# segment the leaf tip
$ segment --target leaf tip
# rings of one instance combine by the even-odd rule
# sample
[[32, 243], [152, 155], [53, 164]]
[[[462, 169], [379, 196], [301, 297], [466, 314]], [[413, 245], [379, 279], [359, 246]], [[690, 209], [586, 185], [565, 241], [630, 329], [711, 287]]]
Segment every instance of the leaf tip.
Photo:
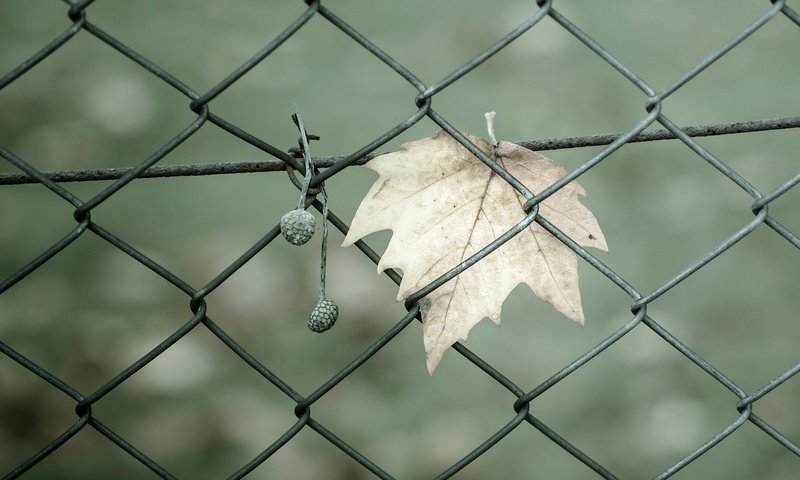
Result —
[[430, 354], [426, 359], [426, 365], [428, 373], [432, 376], [435, 370], [440, 362], [442, 358], [442, 354], [434, 355], [436, 354]]
[[579, 310], [577, 311], [573, 311], [573, 315], [569, 315], [567, 316], [571, 319], [581, 327], [584, 327], [585, 323], [585, 319], [582, 310], [579, 305]]

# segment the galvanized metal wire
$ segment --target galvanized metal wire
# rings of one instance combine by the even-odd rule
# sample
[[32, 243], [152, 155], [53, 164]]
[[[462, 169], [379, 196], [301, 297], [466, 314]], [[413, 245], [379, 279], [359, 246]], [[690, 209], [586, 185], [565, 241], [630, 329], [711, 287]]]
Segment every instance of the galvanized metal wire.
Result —
[[[539, 0], [534, 13], [485, 51], [433, 84], [428, 84], [317, 0], [307, 2], [307, 10], [257, 53], [206, 92], [199, 92], [87, 19], [92, 0], [72, 0], [65, 14], [70, 23], [65, 31], [0, 79], [0, 89], [24, 79], [25, 73], [84, 31], [117, 51], [188, 99], [188, 109], [197, 115], [186, 127], [136, 166], [130, 168], [51, 172], [42, 172], [0, 144], [0, 156], [21, 172], [0, 175], [0, 185], [38, 183], [72, 205], [75, 224], [67, 234], [0, 283], [0, 294], [24, 279], [82, 235], [94, 235], [141, 263], [189, 297], [188, 320], [152, 350], [92, 392], [81, 392], [0, 340], [0, 352], [74, 401], [77, 421], [3, 476], [6, 480], [19, 477], [86, 428], [94, 429], [161, 478], [176, 478], [173, 474], [92, 414], [94, 405], [196, 328], [205, 328], [243, 361], [295, 403], [296, 422], [263, 451], [228, 477], [234, 479], [246, 476], [305, 429], [313, 430], [378, 478], [391, 479], [393, 475], [313, 417], [312, 407], [420, 316], [419, 299], [476, 263], [535, 221], [630, 297], [630, 319], [613, 333], [537, 386], [520, 385], [460, 343], [452, 348], [517, 398], [508, 408], [508, 422], [463, 457], [442, 471], [436, 478], [449, 478], [486, 452], [514, 429], [533, 427], [603, 478], [617, 478], [611, 468], [586, 454], [534, 415], [530, 407], [537, 398], [591, 361], [634, 329], [650, 329], [713, 380], [731, 392], [730, 403], [740, 416], [663, 471], [652, 473], [656, 479], [668, 478], [736, 432], [744, 423], [751, 422], [791, 454], [800, 456], [800, 445], [753, 412], [754, 404], [800, 372], [800, 362], [751, 392], [741, 387], [648, 315], [648, 305], [721, 255], [752, 232], [767, 229], [800, 249], [800, 238], [769, 213], [769, 204], [800, 183], [800, 172], [772, 192], [762, 192], [697, 141], [695, 137], [800, 127], [800, 116], [726, 124], [681, 128], [662, 111], [662, 102], [769, 22], [786, 19], [800, 26], [800, 16], [782, 0], [773, 0], [759, 17], [662, 90], [655, 89], [556, 9], [552, 0]], [[449, 133], [526, 198], [526, 220], [407, 299], [407, 313], [365, 350], [307, 396], [302, 394], [255, 357], [209, 317], [205, 298], [280, 235], [278, 224], [206, 284], [196, 288], [91, 219], [92, 210], [139, 178], [305, 169], [296, 158], [213, 113], [208, 103], [277, 50], [313, 17], [320, 17], [333, 25], [416, 89], [414, 114], [348, 156], [313, 159], [318, 170], [310, 181], [311, 192], [318, 192], [324, 181], [343, 172], [346, 167], [368, 161], [385, 144], [426, 116]], [[598, 153], [539, 194], [534, 194], [474, 145], [431, 106], [434, 97], [546, 18], [550, 17], [642, 92], [643, 117], [625, 132], [517, 142], [534, 150], [563, 149], [585, 146], [606, 146]], [[539, 204], [566, 184], [581, 177], [627, 143], [676, 138], [752, 198], [752, 219], [651, 291], [641, 291], [537, 213]], [[203, 165], [161, 166], [171, 151], [198, 131], [207, 121], [272, 156], [274, 160]], [[85, 202], [69, 191], [63, 182], [113, 179], [109, 186]], [[362, 240], [355, 245], [376, 265], [381, 256]], [[331, 210], [327, 220], [344, 234], [349, 226]], [[399, 285], [401, 275], [390, 269], [385, 275]], [[323, 211], [323, 203], [315, 197], [306, 204]]]

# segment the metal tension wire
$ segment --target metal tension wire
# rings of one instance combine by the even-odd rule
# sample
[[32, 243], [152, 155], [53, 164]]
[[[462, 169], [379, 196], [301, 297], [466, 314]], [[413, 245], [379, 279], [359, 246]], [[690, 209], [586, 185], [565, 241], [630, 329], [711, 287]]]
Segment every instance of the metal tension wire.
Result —
[[[277, 160], [261, 161], [225, 162], [202, 164], [174, 165], [156, 165], [142, 172], [137, 178], [158, 178], [283, 171], [292, 169], [285, 162]], [[682, 130], [690, 137], [716, 136], [795, 128], [800, 127], [800, 116], [794, 116], [752, 121], [714, 124], [687, 127]], [[514, 143], [534, 151], [556, 150], [608, 145], [620, 137], [622, 133], [591, 134], [591, 135], [520, 141]], [[76, 182], [110, 180], [116, 180], [128, 172], [133, 168], [104, 168], [100, 169], [49, 171], [42, 172], [45, 176], [56, 182]], [[675, 139], [677, 135], [666, 129], [657, 129], [643, 132], [631, 139], [628, 143], [644, 142]], [[10, 185], [36, 183], [38, 181], [25, 173], [0, 173], [0, 185]], [[346, 157], [343, 156], [324, 156], [312, 158], [316, 168], [329, 168]], [[362, 165], [380, 154], [373, 152], [359, 159], [354, 165]], [[308, 135], [309, 140], [319, 139], [314, 135]]]

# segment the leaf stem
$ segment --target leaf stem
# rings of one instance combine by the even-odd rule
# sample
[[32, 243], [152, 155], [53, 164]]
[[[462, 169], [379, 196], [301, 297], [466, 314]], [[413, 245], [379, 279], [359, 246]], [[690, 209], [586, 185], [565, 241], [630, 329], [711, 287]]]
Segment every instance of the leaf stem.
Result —
[[497, 147], [498, 143], [495, 135], [494, 126], [494, 119], [496, 115], [496, 112], [492, 111], [484, 114], [486, 121], [487, 129], [489, 138], [491, 143], [493, 147]]

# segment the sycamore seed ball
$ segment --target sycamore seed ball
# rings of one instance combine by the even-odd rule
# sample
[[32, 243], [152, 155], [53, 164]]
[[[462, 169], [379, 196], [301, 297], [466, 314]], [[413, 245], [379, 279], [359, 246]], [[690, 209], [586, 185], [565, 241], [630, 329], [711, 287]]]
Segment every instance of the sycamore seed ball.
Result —
[[310, 315], [308, 322], [308, 328], [313, 331], [319, 333], [323, 332], [331, 328], [338, 318], [338, 306], [332, 301], [328, 299], [324, 299], [319, 302]]
[[281, 232], [285, 239], [294, 245], [302, 245], [308, 242], [313, 235], [316, 227], [315, 219], [311, 213], [301, 209], [296, 209], [285, 214], [281, 219], [280, 226]]

